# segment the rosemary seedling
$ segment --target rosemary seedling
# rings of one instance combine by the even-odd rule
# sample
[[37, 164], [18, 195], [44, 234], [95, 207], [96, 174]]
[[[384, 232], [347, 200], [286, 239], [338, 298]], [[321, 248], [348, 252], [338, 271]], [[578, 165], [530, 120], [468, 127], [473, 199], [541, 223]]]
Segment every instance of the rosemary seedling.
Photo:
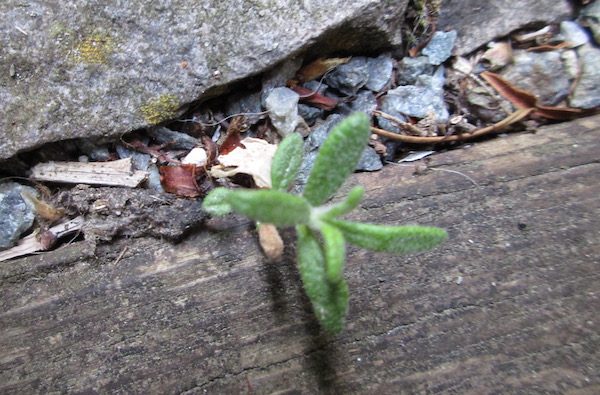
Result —
[[225, 188], [216, 188], [204, 199], [203, 208], [213, 215], [223, 215], [233, 211], [243, 214], [256, 221], [282, 227], [295, 226], [297, 233], [297, 257], [304, 288], [311, 302], [315, 313], [323, 328], [330, 334], [339, 334], [342, 330], [348, 309], [349, 291], [343, 275], [346, 242], [379, 252], [398, 253], [408, 253], [430, 249], [443, 242], [447, 236], [446, 231], [438, 228], [415, 226], [384, 226], [351, 222], [337, 219], [355, 209], [362, 200], [364, 189], [356, 186], [340, 204], [325, 204], [354, 170], [368, 142], [370, 130], [368, 117], [361, 112], [350, 116], [333, 129], [320, 149], [309, 177], [301, 195], [295, 195], [287, 192], [295, 179], [302, 162], [303, 140], [298, 134], [288, 135], [280, 144], [273, 159], [271, 171], [272, 189], [256, 190], [229, 190]]

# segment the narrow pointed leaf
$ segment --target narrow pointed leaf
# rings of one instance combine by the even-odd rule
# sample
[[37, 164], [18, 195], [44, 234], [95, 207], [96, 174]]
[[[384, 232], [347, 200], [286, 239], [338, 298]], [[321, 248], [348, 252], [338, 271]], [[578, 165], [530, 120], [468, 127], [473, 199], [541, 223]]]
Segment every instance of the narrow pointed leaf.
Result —
[[202, 203], [202, 208], [210, 214], [219, 216], [227, 214], [233, 210], [227, 201], [227, 197], [230, 192], [228, 189], [221, 187], [212, 190], [204, 199]]
[[367, 144], [370, 132], [369, 119], [365, 113], [355, 113], [341, 122], [332, 130], [320, 149], [302, 194], [312, 206], [318, 206], [325, 202], [343, 183], [354, 170]]
[[324, 213], [320, 215], [320, 218], [324, 220], [327, 219], [333, 219], [344, 215], [350, 212], [356, 208], [360, 203], [364, 194], [364, 187], [358, 186], [352, 189], [352, 190], [343, 202], [333, 205], [327, 209]]
[[348, 310], [349, 291], [346, 283], [343, 278], [336, 283], [329, 282], [325, 264], [325, 254], [317, 237], [309, 227], [301, 225], [297, 227], [298, 242], [297, 246], [300, 271], [305, 290], [312, 304], [314, 312], [324, 329], [331, 334], [337, 334], [342, 331], [346, 314]]
[[329, 281], [335, 283], [339, 282], [343, 277], [343, 272], [345, 256], [345, 243], [343, 234], [339, 229], [332, 225], [324, 224], [320, 230], [324, 240], [326, 263], [326, 269]]
[[336, 226], [343, 232], [345, 239], [349, 242], [365, 248], [380, 252], [397, 253], [405, 253], [416, 252], [430, 249], [440, 244], [447, 238], [447, 234], [445, 230], [439, 228], [416, 226], [385, 226], [357, 223], [337, 220], [333, 220], [329, 222]]
[[276, 190], [285, 191], [289, 188], [295, 179], [302, 162], [303, 144], [302, 137], [295, 133], [289, 135], [281, 141], [273, 158], [271, 168], [271, 177], [272, 189]]
[[271, 223], [276, 226], [290, 226], [308, 223], [310, 212], [310, 207], [306, 200], [298, 196], [283, 192], [271, 190], [236, 190], [230, 192], [227, 196], [227, 201], [234, 211], [245, 215], [254, 220], [267, 223]]

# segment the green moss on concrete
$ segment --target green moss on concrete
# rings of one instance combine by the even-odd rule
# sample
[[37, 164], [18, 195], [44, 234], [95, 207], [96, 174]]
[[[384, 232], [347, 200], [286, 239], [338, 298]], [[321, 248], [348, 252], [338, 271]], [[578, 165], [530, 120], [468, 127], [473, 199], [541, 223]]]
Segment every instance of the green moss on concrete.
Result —
[[79, 41], [75, 44], [75, 54], [76, 60], [82, 62], [90, 64], [105, 64], [115, 51], [115, 39], [109, 34], [95, 30], [83, 35]]
[[144, 120], [149, 124], [156, 124], [176, 117], [179, 106], [178, 102], [174, 96], [169, 94], [164, 94], [159, 97], [151, 100], [140, 108]]

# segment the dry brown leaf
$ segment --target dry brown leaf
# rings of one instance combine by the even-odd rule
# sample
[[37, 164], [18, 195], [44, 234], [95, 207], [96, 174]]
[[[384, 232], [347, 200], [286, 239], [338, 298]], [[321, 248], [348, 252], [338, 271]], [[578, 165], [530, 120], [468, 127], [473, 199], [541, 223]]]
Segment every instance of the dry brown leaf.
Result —
[[190, 164], [188, 165], [162, 166], [159, 170], [161, 184], [166, 192], [178, 195], [184, 197], [197, 197], [201, 195], [200, 189], [196, 181], [196, 164]]
[[499, 75], [495, 73], [485, 71], [480, 74], [489, 84], [514, 105], [519, 108], [534, 108], [537, 103], [537, 98], [532, 94], [524, 90], [515, 87], [509, 82]]
[[544, 45], [527, 48], [526, 51], [533, 52], [546, 52], [564, 48], [569, 48], [573, 46], [573, 43], [569, 42], [560, 42], [562, 43], [551, 45]]
[[346, 58], [333, 58], [325, 59], [321, 58], [314, 61], [302, 67], [297, 73], [297, 79], [301, 82], [305, 82], [313, 80], [321, 76], [327, 72], [340, 65], [348, 62], [352, 57], [348, 57]]
[[550, 119], [559, 120], [569, 120], [598, 113], [598, 108], [582, 110], [584, 109], [565, 107], [557, 107], [541, 105], [537, 103], [537, 99], [533, 94], [515, 87], [503, 78], [494, 73], [486, 71], [480, 74], [489, 84], [514, 105], [519, 108], [533, 108], [536, 115]]
[[338, 103], [337, 99], [325, 96], [299, 85], [295, 85], [290, 88], [291, 89], [300, 95], [300, 101], [308, 104], [312, 106], [320, 108], [324, 110], [329, 111], [336, 107]]
[[589, 111], [576, 108], [564, 107], [557, 107], [545, 106], [537, 104], [535, 110], [535, 114], [549, 119], [560, 120], [570, 120], [587, 115], [591, 115], [591, 112]]

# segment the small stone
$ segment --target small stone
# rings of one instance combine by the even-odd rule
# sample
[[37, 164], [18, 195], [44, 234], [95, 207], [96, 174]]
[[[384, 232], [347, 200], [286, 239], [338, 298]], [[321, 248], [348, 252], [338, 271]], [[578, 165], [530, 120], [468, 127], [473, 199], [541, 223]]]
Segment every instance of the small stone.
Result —
[[344, 94], [352, 96], [356, 94], [367, 82], [369, 78], [369, 70], [366, 58], [364, 57], [354, 57], [348, 62], [337, 67], [325, 77], [325, 80], [328, 85]]
[[312, 131], [305, 141], [304, 148], [305, 154], [318, 149], [322, 145], [326, 138], [330, 130], [337, 124], [342, 121], [345, 117], [339, 114], [332, 114], [326, 119], [324, 123], [320, 125]]
[[600, 2], [596, 1], [589, 4], [583, 8], [580, 14], [579, 22], [584, 26], [588, 27], [591, 31], [595, 42], [600, 45]]
[[89, 139], [77, 139], [76, 142], [77, 147], [85, 154], [94, 161], [107, 161], [110, 157], [110, 153], [106, 145], [100, 145]]
[[375, 151], [372, 147], [366, 147], [357, 165], [356, 170], [359, 171], [375, 171], [380, 170], [383, 166], [381, 158]]
[[226, 114], [231, 115], [240, 114], [245, 115], [251, 126], [267, 115], [258, 115], [262, 112], [261, 101], [261, 92], [252, 92], [250, 93], [236, 93], [228, 97], [226, 105]]
[[393, 69], [393, 62], [391, 56], [388, 54], [383, 54], [376, 58], [367, 58], [368, 79], [364, 87], [375, 92], [381, 91], [391, 80]]
[[356, 112], [363, 112], [370, 116], [371, 116], [373, 110], [377, 109], [377, 102], [375, 96], [373, 92], [369, 90], [361, 90], [351, 102], [338, 105], [338, 112], [344, 115], [349, 115]]
[[539, 98], [541, 104], [554, 106], [566, 98], [569, 93], [570, 81], [565, 77], [568, 73], [561, 59], [560, 51], [536, 52], [521, 51], [515, 51], [513, 63], [505, 68], [500, 74], [507, 80], [517, 87], [532, 93]]
[[589, 42], [589, 37], [585, 31], [580, 25], [575, 22], [571, 21], [562, 21], [560, 24], [560, 31], [563, 36], [567, 42], [571, 43], [572, 48], [578, 47], [585, 44]]
[[274, 88], [285, 86], [287, 81], [293, 78], [302, 65], [303, 61], [303, 57], [294, 57], [280, 64], [274, 68], [266, 72], [263, 77], [261, 85], [262, 87], [261, 101], [262, 107], [266, 107], [266, 99]]
[[140, 152], [132, 149], [120, 143], [115, 147], [117, 153], [121, 159], [132, 157], [132, 164], [135, 169], [145, 171], [147, 170], [152, 160], [151, 155]]
[[35, 214], [30, 206], [25, 200], [21, 194], [24, 191], [28, 191], [32, 196], [37, 196], [36, 190], [30, 187], [21, 185], [13, 182], [0, 183], [0, 250], [9, 248], [15, 245], [19, 239], [22, 233], [30, 228], [35, 218]]
[[600, 106], [600, 69], [598, 66], [600, 63], [600, 50], [588, 44], [577, 49], [578, 54], [582, 63], [581, 74], [579, 80], [573, 91], [569, 101], [569, 106], [578, 108], [589, 109]]
[[299, 95], [290, 89], [285, 87], [279, 87], [273, 89], [269, 94], [265, 102], [266, 108], [269, 112], [268, 114], [273, 125], [279, 134], [283, 137], [293, 133], [298, 123], [298, 107]]
[[385, 101], [395, 112], [418, 118], [424, 118], [428, 116], [428, 112], [432, 111], [437, 115], [437, 122], [444, 123], [449, 119], [449, 114], [443, 99], [442, 93], [429, 87], [419, 86], [401, 86], [397, 88], [389, 91]]
[[309, 126], [313, 126], [318, 120], [322, 118], [325, 111], [322, 109], [304, 104], [298, 104], [298, 113], [305, 121]]
[[178, 149], [191, 150], [197, 144], [197, 139], [187, 134], [171, 130], [165, 127], [159, 127], [157, 128], [152, 128], [148, 129], [147, 133], [159, 144], [170, 143], [168, 147], [170, 149]]
[[429, 75], [433, 73], [434, 69], [433, 65], [430, 64], [428, 58], [424, 56], [414, 58], [406, 57], [399, 62], [397, 79], [398, 85], [414, 85], [418, 77], [422, 75]]
[[439, 65], [448, 59], [452, 54], [453, 47], [457, 37], [457, 32], [453, 30], [448, 32], [436, 31], [428, 44], [422, 51], [423, 55], [426, 55], [432, 65]]
[[418, 76], [414, 85], [428, 87], [443, 94], [443, 89], [445, 82], [445, 78], [444, 73], [445, 71], [444, 66], [439, 66], [432, 75], [422, 75]]

